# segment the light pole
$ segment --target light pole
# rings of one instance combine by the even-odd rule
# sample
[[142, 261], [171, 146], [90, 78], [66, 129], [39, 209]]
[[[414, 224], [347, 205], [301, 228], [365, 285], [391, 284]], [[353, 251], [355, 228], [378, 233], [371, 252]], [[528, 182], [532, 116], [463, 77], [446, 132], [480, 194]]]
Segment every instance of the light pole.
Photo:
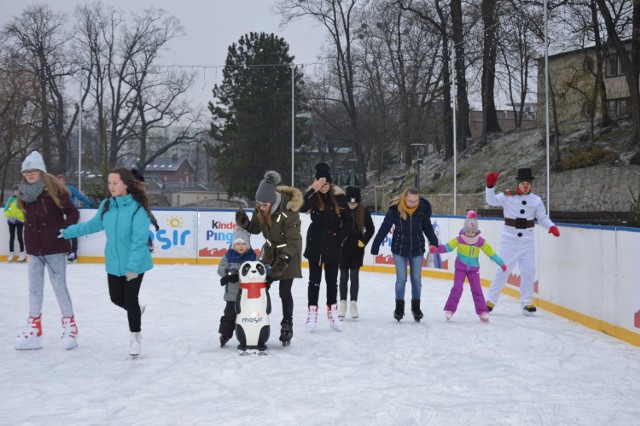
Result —
[[414, 164], [416, 173], [415, 176], [415, 186], [419, 193], [420, 191], [420, 167], [423, 162], [422, 151], [422, 147], [426, 146], [426, 144], [415, 143], [411, 145], [414, 150], [415, 157]]

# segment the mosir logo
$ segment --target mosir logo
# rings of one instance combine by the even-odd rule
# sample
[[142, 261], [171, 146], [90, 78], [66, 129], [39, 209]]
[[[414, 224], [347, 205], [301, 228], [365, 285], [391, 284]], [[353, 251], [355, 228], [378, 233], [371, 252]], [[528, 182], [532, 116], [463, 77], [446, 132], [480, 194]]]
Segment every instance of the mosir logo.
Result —
[[185, 246], [187, 236], [191, 234], [191, 230], [182, 230], [184, 223], [180, 217], [172, 216], [167, 221], [167, 227], [171, 229], [161, 229], [155, 233], [150, 232], [151, 237], [159, 243], [161, 249], [166, 250], [174, 246]]
[[242, 322], [245, 323], [258, 323], [262, 322], [263, 318], [261, 316], [257, 316], [257, 317], [242, 318]]

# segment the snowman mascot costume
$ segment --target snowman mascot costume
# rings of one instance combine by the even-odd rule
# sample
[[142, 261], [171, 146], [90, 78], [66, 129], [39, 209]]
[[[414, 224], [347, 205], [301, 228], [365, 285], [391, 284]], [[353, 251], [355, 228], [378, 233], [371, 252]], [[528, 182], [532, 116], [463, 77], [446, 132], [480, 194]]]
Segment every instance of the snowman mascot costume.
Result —
[[267, 271], [264, 265], [258, 261], [248, 261], [241, 264], [239, 274], [240, 290], [236, 304], [236, 337], [240, 343], [238, 347], [239, 353], [243, 355], [253, 352], [265, 355], [267, 348], [266, 343], [270, 334], [269, 315], [271, 311], [271, 304], [269, 295], [267, 291]]
[[520, 293], [521, 308], [524, 315], [533, 316], [536, 312], [536, 308], [532, 303], [534, 290], [535, 270], [535, 260], [534, 219], [550, 233], [556, 237], [560, 237], [560, 232], [547, 215], [544, 204], [539, 196], [531, 193], [533, 177], [531, 168], [520, 168], [516, 179], [518, 187], [514, 190], [508, 190], [503, 193], [496, 194], [494, 188], [499, 176], [499, 172], [489, 172], [486, 177], [486, 201], [489, 205], [503, 207], [504, 225], [502, 229], [500, 247], [498, 252], [508, 267], [505, 271], [498, 268], [487, 294], [487, 308], [491, 312], [496, 304], [502, 290], [513, 267], [517, 264], [521, 272]]

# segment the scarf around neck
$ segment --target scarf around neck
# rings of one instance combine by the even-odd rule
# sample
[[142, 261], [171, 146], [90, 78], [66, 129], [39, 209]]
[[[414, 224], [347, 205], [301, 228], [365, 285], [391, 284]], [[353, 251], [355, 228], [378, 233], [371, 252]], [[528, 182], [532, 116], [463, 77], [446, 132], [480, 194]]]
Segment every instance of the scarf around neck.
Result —
[[22, 183], [19, 187], [19, 193], [20, 199], [27, 203], [30, 203], [36, 201], [38, 197], [43, 191], [45, 187], [44, 181], [42, 179], [32, 185], [26, 182]]
[[401, 197], [400, 204], [401, 207], [408, 215], [412, 215], [417, 209], [419, 205], [419, 201], [414, 207], [410, 208], [406, 205], [405, 198], [403, 197]]

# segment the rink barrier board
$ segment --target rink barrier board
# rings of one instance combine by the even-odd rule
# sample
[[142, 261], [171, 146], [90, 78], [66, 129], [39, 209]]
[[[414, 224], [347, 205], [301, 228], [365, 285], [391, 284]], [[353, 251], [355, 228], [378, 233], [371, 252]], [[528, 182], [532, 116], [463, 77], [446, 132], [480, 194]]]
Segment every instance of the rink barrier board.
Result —
[[[640, 251], [640, 229], [635, 228], [557, 223], [562, 234], [559, 239], [549, 236], [544, 228], [536, 225], [536, 279], [542, 283], [535, 294], [534, 303], [542, 309], [640, 347], [640, 318], [640, 271], [632, 257]], [[206, 248], [214, 252], [228, 247], [231, 234], [235, 226], [235, 212], [230, 210], [154, 209], [154, 214], [160, 223], [161, 232], [149, 234], [155, 239], [154, 264], [218, 265], [220, 261], [220, 253], [201, 256], [201, 251]], [[104, 232], [79, 238], [79, 263], [104, 263]], [[380, 248], [381, 257], [386, 257], [386, 264], [377, 263], [378, 259], [370, 254], [368, 245], [362, 270], [370, 272], [395, 273], [389, 246], [391, 233]], [[453, 216], [438, 216], [432, 219], [441, 244], [455, 237], [465, 218]], [[479, 218], [482, 236], [498, 251], [503, 222], [502, 218]], [[421, 276], [452, 281], [454, 253], [444, 254], [447, 269], [423, 268]], [[481, 284], [488, 288], [497, 266], [485, 256], [480, 255]], [[509, 281], [502, 291], [508, 296], [519, 298], [518, 285]], [[80, 210], [82, 222], [89, 220], [97, 210], [84, 208]], [[265, 241], [261, 235], [252, 235], [252, 248], [259, 249]], [[303, 238], [310, 223], [309, 215], [301, 215]], [[8, 226], [0, 226], [0, 241], [8, 241]], [[376, 229], [381, 223], [384, 215], [373, 214]], [[0, 259], [6, 261], [6, 245], [0, 250]], [[544, 286], [545, 281], [555, 284]], [[305, 260], [302, 266], [309, 267]]]

